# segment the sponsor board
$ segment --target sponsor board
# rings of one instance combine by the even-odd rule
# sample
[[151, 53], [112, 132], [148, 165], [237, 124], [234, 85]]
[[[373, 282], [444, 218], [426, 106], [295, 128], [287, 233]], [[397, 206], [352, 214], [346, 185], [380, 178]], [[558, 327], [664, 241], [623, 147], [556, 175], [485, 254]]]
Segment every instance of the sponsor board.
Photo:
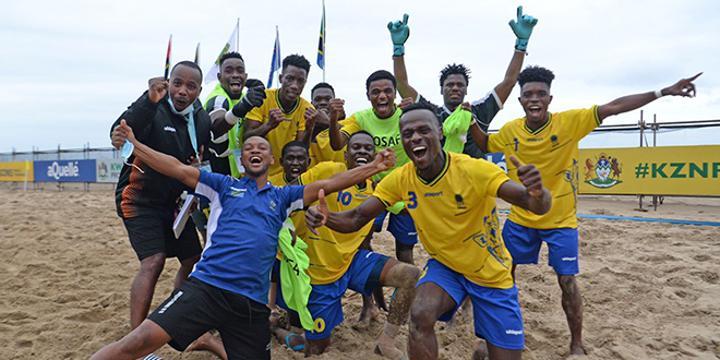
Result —
[[34, 178], [36, 182], [96, 182], [96, 163], [95, 159], [82, 159], [80, 160], [61, 160], [39, 161], [34, 161], [33, 165], [34, 173]]
[[681, 146], [626, 148], [581, 149], [579, 153], [580, 179], [580, 194], [632, 194], [665, 195], [720, 196], [720, 146], [709, 145], [707, 146]]
[[97, 182], [102, 183], [117, 183], [119, 179], [122, 168], [124, 164], [121, 159], [111, 158], [97, 158], [96, 161], [96, 168]]
[[0, 182], [30, 182], [34, 181], [34, 177], [33, 166], [32, 161], [20, 161], [16, 162], [0, 162]]

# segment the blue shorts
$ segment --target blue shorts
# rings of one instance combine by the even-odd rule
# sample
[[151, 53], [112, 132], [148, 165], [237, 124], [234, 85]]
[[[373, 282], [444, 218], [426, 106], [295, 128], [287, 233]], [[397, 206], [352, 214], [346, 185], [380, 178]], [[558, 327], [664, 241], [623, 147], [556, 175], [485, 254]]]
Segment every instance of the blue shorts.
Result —
[[539, 229], [529, 228], [515, 223], [507, 219], [502, 230], [502, 235], [506, 246], [511, 254], [515, 264], [537, 264], [538, 262], [540, 248], [543, 241], [547, 243], [549, 254], [549, 263], [558, 275], [574, 275], [579, 273], [578, 250], [578, 232], [576, 228]]
[[[393, 235], [397, 243], [410, 246], [414, 246], [418, 241], [417, 233], [414, 222], [409, 214], [404, 213], [400, 215], [390, 214], [389, 222], [387, 230]], [[383, 223], [388, 211], [384, 211], [379, 215], [377, 216], [374, 222], [373, 228], [376, 233], [382, 231]]]
[[425, 283], [433, 283], [443, 289], [454, 301], [456, 305], [452, 310], [440, 316], [439, 321], [449, 321], [460, 306], [465, 298], [469, 296], [472, 301], [475, 335], [484, 339], [493, 345], [504, 349], [515, 350], [524, 350], [524, 342], [523, 320], [518, 299], [518, 289], [514, 286], [508, 289], [503, 289], [484, 287], [470, 281], [461, 274], [454, 271], [434, 259], [429, 259], [423, 273], [416, 286], [418, 287]]
[[[342, 298], [348, 288], [364, 295], [370, 295], [375, 288], [380, 284], [380, 278], [383, 268], [390, 257], [377, 253], [361, 249], [355, 255], [350, 266], [343, 276], [333, 283], [321, 285], [312, 285], [312, 290], [308, 302], [308, 308], [314, 320], [314, 331], [305, 331], [305, 337], [309, 340], [318, 340], [330, 337], [333, 329], [344, 320], [342, 305]], [[277, 297], [277, 304], [283, 308], [288, 309], [280, 290]]]

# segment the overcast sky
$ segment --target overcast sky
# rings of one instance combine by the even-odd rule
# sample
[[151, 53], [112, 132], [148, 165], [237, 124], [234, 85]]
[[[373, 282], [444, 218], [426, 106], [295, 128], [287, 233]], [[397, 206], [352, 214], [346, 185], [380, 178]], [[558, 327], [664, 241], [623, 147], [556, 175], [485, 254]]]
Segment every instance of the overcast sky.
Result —
[[[374, 69], [392, 70], [392, 47], [386, 24], [408, 12], [411, 34], [406, 46], [406, 60], [411, 84], [426, 96], [440, 104], [438, 78], [441, 67], [452, 62], [465, 63], [472, 71], [469, 89], [469, 99], [481, 98], [501, 79], [513, 52], [514, 36], [507, 23], [515, 14], [515, 6], [524, 4], [525, 12], [540, 19], [531, 38], [525, 65], [538, 64], [555, 71], [553, 112], [605, 102], [626, 94], [655, 90], [704, 70], [705, 74], [697, 80], [698, 96], [693, 99], [664, 98], [645, 107], [647, 116], [657, 112], [659, 121], [720, 119], [720, 74], [718, 70], [720, 27], [715, 20], [720, 10], [720, 1], [618, 1], [479, 1], [395, 1], [379, 0], [355, 1], [327, 0], [327, 79], [346, 102], [348, 112], [368, 108], [363, 81]], [[308, 97], [311, 86], [322, 79], [322, 73], [315, 63], [322, 1], [41, 1], [5, 2], [0, 17], [0, 38], [4, 47], [0, 59], [0, 121], [4, 130], [0, 132], [0, 151], [42, 149], [58, 147], [109, 146], [108, 129], [117, 116], [144, 91], [149, 77], [162, 75], [168, 35], [173, 33], [173, 62], [193, 59], [196, 43], [201, 42], [201, 67], [208, 69], [240, 18], [240, 50], [245, 59], [249, 76], [267, 81], [276, 24], [279, 28], [282, 54], [303, 53], [313, 64], [303, 96]], [[491, 129], [524, 114], [517, 102], [517, 86], [503, 110], [495, 117]], [[639, 110], [608, 119], [607, 123], [637, 123]]]

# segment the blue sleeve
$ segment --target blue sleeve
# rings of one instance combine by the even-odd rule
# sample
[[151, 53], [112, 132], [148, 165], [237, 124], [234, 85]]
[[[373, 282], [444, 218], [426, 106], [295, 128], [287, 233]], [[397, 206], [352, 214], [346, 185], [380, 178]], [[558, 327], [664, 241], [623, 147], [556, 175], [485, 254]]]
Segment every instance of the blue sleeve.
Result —
[[302, 210], [304, 207], [303, 196], [304, 198], [304, 190], [305, 186], [294, 185], [278, 188], [280, 192], [282, 201], [284, 201], [284, 206], [287, 210], [288, 215], [294, 211], [298, 210]]
[[230, 185], [231, 179], [229, 176], [205, 171], [204, 171], [200, 171], [200, 175], [198, 183], [195, 190], [196, 194], [204, 196], [212, 202], [219, 199], [220, 194], [224, 193], [225, 189]]

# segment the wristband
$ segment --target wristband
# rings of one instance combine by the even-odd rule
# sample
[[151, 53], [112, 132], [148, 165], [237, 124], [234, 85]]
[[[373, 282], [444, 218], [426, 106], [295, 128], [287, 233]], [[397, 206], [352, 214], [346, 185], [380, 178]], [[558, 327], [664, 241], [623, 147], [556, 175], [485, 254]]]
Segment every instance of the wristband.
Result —
[[656, 90], [654, 93], [657, 99], [658, 98], [659, 98], [663, 96], [662, 91], [663, 90]]
[[518, 38], [517, 37], [515, 45], [515, 49], [519, 51], [526, 52], [528, 43], [528, 39], [524, 39]]
[[234, 112], [232, 111], [228, 111], [225, 115], [225, 121], [229, 124], [234, 126], [237, 122], [241, 118], [232, 113]]
[[403, 56], [404, 54], [404, 45], [394, 45], [393, 48], [393, 56]]

